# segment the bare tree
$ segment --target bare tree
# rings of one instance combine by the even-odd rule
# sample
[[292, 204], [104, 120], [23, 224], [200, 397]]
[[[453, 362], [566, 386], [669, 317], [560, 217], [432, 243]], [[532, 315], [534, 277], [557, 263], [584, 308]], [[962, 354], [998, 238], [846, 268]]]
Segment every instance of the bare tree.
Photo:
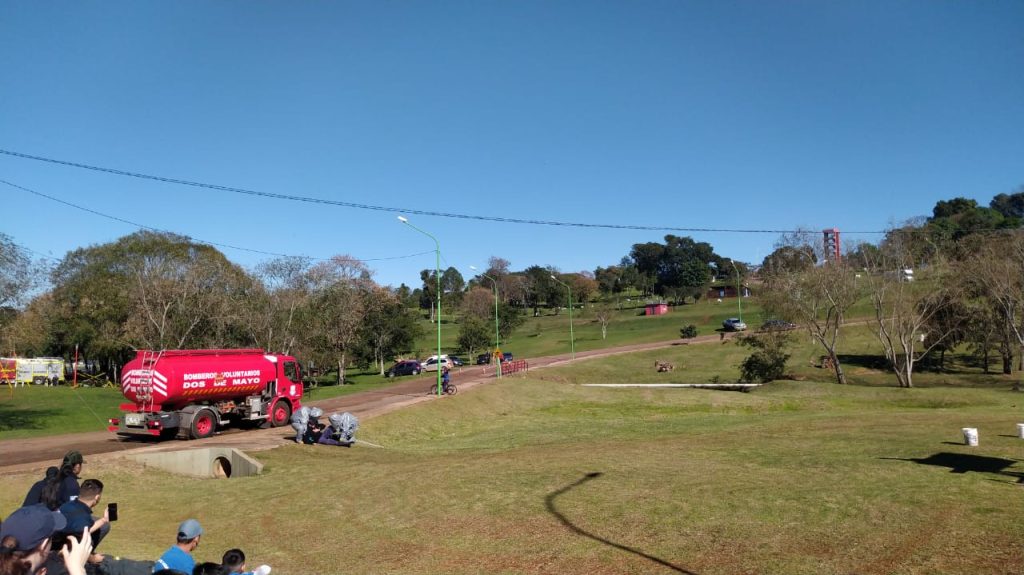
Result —
[[494, 296], [492, 290], [481, 287], [474, 287], [465, 294], [462, 300], [460, 308], [464, 315], [471, 315], [483, 319], [493, 319], [495, 311]]
[[595, 320], [601, 325], [602, 340], [606, 339], [608, 326], [613, 320], [615, 316], [615, 308], [609, 303], [603, 302], [595, 306]]
[[847, 311], [859, 298], [857, 279], [853, 270], [841, 261], [815, 265], [815, 247], [809, 234], [783, 238], [786, 257], [775, 258], [771, 275], [765, 278], [763, 302], [766, 310], [778, 317], [799, 323], [825, 350], [838, 384], [846, 384], [846, 379], [838, 355], [838, 337]]
[[227, 261], [220, 252], [208, 246], [193, 244], [168, 245], [166, 249], [143, 254], [128, 263], [131, 277], [129, 295], [135, 311], [129, 317], [124, 330], [129, 341], [136, 341], [150, 349], [178, 349], [189, 347], [221, 346], [234, 342], [225, 341], [234, 324], [233, 310], [230, 303], [248, 279], [244, 271]]
[[289, 354], [296, 348], [302, 327], [299, 320], [301, 307], [308, 302], [311, 292], [309, 272], [310, 260], [306, 258], [292, 257], [283, 257], [259, 264], [254, 271], [255, 280], [251, 288], [240, 294], [242, 298], [237, 303], [242, 321], [255, 345], [269, 351]]

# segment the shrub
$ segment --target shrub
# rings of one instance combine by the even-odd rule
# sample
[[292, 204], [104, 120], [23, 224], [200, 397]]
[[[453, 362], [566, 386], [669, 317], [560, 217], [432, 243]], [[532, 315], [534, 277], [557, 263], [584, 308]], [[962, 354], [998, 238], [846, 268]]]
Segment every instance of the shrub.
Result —
[[680, 329], [680, 337], [686, 339], [695, 338], [698, 334], [697, 328], [694, 324], [690, 324]]
[[789, 334], [775, 330], [765, 332], [743, 336], [738, 339], [737, 344], [753, 348], [755, 351], [743, 361], [740, 367], [741, 373], [740, 380], [744, 382], [758, 382], [765, 383], [784, 377], [785, 367], [790, 355], [784, 351], [789, 342]]

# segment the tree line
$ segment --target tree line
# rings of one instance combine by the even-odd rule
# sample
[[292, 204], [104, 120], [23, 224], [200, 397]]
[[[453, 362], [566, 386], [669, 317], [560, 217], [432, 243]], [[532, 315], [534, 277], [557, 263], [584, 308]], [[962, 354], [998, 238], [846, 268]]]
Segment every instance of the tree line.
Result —
[[215, 248], [175, 234], [141, 231], [107, 244], [80, 248], [68, 253], [48, 274], [49, 288], [26, 301], [34, 286], [45, 281], [21, 249], [7, 236], [0, 238], [3, 305], [2, 344], [4, 354], [71, 356], [76, 347], [80, 358], [100, 363], [110, 375], [139, 350], [258, 347], [272, 352], [296, 355], [317, 367], [337, 369], [339, 382], [344, 382], [346, 365], [375, 366], [382, 372], [393, 357], [411, 352], [420, 329], [415, 312], [407, 308], [394, 290], [376, 284], [364, 263], [343, 254], [315, 264], [307, 258], [285, 257], [267, 261], [248, 271], [233, 263]]
[[800, 323], [825, 352], [825, 361], [840, 384], [847, 382], [841, 359], [841, 333], [853, 305], [867, 301], [872, 314], [869, 321], [886, 362], [901, 387], [912, 387], [915, 367], [925, 360], [943, 370], [946, 353], [963, 345], [987, 373], [994, 355], [1000, 360], [1003, 374], [1012, 374], [1015, 359], [1024, 360], [1024, 205], [1024, 191], [996, 196], [987, 208], [979, 206], [975, 200], [960, 198], [937, 202], [930, 217], [917, 219], [889, 230], [878, 245], [863, 243], [848, 247], [840, 260], [828, 259], [821, 248], [820, 234], [800, 232], [782, 236], [775, 250], [762, 261], [759, 275], [763, 282], [762, 305], [769, 314]]

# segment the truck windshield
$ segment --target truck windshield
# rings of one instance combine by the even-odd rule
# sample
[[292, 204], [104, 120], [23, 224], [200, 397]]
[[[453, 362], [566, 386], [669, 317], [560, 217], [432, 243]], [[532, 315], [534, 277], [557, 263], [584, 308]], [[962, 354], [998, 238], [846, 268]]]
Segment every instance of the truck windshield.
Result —
[[298, 381], [298, 370], [296, 362], [289, 361], [284, 363], [284, 374], [287, 379], [291, 381]]

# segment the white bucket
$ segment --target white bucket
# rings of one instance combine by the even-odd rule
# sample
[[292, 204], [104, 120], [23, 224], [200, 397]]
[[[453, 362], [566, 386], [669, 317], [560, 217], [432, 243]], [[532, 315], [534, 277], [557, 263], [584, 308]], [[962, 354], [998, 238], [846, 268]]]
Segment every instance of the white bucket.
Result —
[[962, 428], [962, 432], [964, 437], [964, 441], [966, 445], [971, 446], [978, 446], [979, 440], [978, 432], [977, 428]]
[[1022, 439], [1024, 439], [1024, 423], [1021, 423], [1017, 424], [1018, 437]]

